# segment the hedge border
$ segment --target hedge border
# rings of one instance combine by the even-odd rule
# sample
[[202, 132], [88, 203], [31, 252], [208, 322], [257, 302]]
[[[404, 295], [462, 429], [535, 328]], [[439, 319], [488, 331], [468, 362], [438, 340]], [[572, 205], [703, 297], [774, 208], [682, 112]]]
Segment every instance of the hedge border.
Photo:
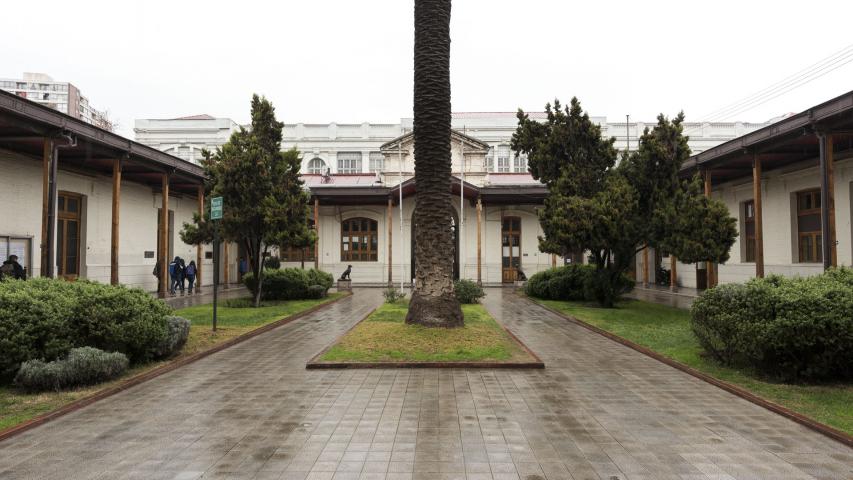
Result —
[[721, 380], [681, 363], [643, 346], [576, 318], [568, 315], [516, 292], [517, 295], [532, 303], [541, 307], [569, 321], [650, 357], [743, 399], [789, 419], [849, 447], [853, 447], [853, 436], [768, 400], [754, 394], [743, 388]]
[[386, 368], [488, 368], [511, 369], [544, 369], [546, 364], [523, 342], [511, 331], [501, 323], [496, 320], [493, 315], [489, 312], [495, 322], [513, 340], [527, 353], [535, 360], [531, 362], [521, 362], [473, 361], [469, 362], [449, 361], [410, 362], [406, 361], [378, 362], [348, 362], [344, 361], [328, 362], [323, 362], [319, 359], [346, 336], [375, 312], [380, 307], [376, 307], [368, 312], [365, 316], [310, 359], [306, 364], [306, 369], [363, 369]]
[[0, 442], [56, 419], [145, 382], [233, 346], [276, 328], [285, 325], [336, 303], [351, 296], [352, 292], [342, 292], [345, 294], [337, 298], [314, 306], [308, 309], [277, 320], [240, 335], [208, 349], [174, 361], [148, 371], [140, 373], [129, 378], [117, 385], [94, 393], [90, 395], [16, 425], [0, 430]]

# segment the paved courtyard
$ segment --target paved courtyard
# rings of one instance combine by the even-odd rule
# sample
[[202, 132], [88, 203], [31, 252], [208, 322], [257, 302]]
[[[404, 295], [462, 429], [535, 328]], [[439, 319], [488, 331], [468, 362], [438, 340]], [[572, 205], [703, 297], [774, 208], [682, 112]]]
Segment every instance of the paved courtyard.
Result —
[[491, 312], [536, 351], [546, 363], [546, 370], [304, 370], [305, 362], [382, 301], [380, 289], [365, 289], [329, 308], [0, 443], [0, 479], [126, 479], [244, 478], [249, 479], [467, 479], [471, 480], [642, 479], [853, 479], [853, 451], [783, 418], [573, 324], [506, 291], [490, 289], [484, 303]]

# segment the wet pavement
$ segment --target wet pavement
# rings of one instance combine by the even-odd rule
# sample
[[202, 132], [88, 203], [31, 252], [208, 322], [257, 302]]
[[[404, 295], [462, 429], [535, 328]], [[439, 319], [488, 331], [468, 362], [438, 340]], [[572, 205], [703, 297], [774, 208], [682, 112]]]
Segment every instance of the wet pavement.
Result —
[[[191, 295], [187, 294], [183, 295], [177, 292], [175, 296], [168, 296], [162, 299], [164, 302], [176, 309], [184, 308], [192, 306], [208, 304], [213, 303], [213, 286], [205, 287], [202, 292]], [[247, 297], [250, 295], [249, 291], [241, 285], [230, 285], [227, 289], [220, 286], [217, 295], [218, 301], [236, 298]]]
[[661, 304], [683, 309], [690, 309], [694, 300], [698, 297], [701, 292], [691, 288], [681, 287], [675, 292], [670, 291], [668, 287], [664, 287], [652, 285], [645, 287], [637, 285], [624, 297]]
[[779, 416], [569, 322], [507, 291], [490, 288], [484, 302], [487, 308], [544, 359], [545, 370], [442, 369], [305, 370], [305, 362], [382, 302], [381, 289], [357, 289], [354, 295], [310, 315], [0, 443], [0, 479], [56, 479], [176, 479], [217, 478], [303, 480], [330, 479], [549, 480], [572, 479], [841, 479], [853, 477], [853, 452], [846, 447]]

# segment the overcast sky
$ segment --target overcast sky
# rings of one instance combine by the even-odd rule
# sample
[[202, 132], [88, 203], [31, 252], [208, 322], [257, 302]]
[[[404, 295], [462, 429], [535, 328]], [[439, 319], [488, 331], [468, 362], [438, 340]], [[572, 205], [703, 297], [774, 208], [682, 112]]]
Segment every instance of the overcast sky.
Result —
[[[166, 118], [203, 113], [248, 122], [251, 93], [264, 94], [274, 102], [279, 118], [289, 122], [396, 122], [412, 115], [413, 0], [193, 1], [47, 1], [21, 9], [6, 9], [0, 56], [0, 77], [19, 78], [24, 71], [49, 73], [56, 80], [74, 82], [97, 108], [105, 109], [120, 123], [119, 133], [131, 136], [135, 118]], [[451, 66], [453, 111], [490, 111], [541, 110], [546, 101], [578, 96], [589, 113], [620, 122], [627, 113], [634, 119], [651, 121], [659, 111], [672, 115], [683, 108], [689, 120], [704, 119], [717, 110], [765, 88], [853, 44], [853, 2], [813, 0], [809, 2], [697, 1], [662, 1], [456, 0], [453, 4]], [[853, 62], [846, 65], [747, 112], [736, 112], [719, 120], [762, 121], [787, 112], [798, 111], [853, 89]]]

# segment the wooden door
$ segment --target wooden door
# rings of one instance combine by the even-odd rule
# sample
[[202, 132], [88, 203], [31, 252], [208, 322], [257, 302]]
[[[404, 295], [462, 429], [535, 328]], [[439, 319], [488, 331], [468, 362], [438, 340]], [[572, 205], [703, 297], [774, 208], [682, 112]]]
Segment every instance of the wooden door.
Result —
[[78, 278], [79, 274], [80, 250], [80, 225], [82, 205], [82, 196], [78, 194], [60, 192], [58, 196], [57, 221], [57, 275], [62, 278], [72, 280]]
[[511, 283], [516, 281], [518, 276], [518, 271], [521, 267], [520, 263], [521, 251], [521, 222], [520, 217], [502, 217], [502, 249], [502, 283]]

